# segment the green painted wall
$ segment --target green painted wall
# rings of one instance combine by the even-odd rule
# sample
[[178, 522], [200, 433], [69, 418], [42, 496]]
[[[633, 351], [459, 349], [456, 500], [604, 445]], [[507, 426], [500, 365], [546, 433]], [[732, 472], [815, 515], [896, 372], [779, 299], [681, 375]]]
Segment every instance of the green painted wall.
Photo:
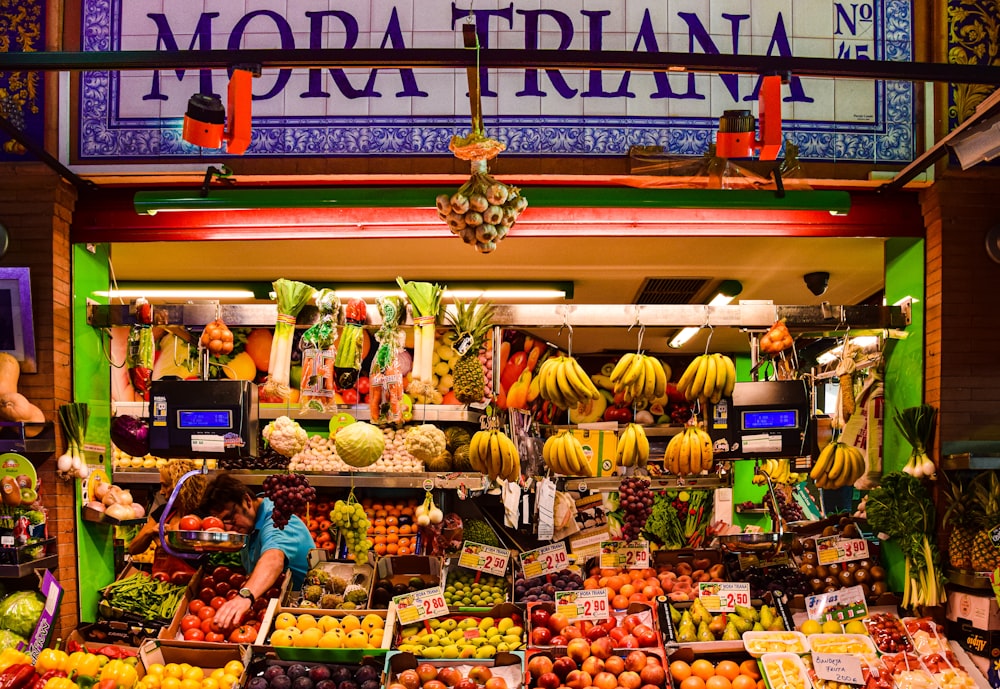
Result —
[[[95, 245], [92, 252], [82, 245], [74, 245], [72, 259], [73, 293], [73, 400], [88, 403], [90, 413], [86, 437], [88, 465], [103, 464], [106, 471], [110, 471], [109, 434], [110, 404], [110, 364], [105, 354], [106, 337], [98, 330], [87, 324], [87, 300], [96, 290], [105, 290], [109, 287], [108, 245]], [[80, 619], [82, 623], [95, 621], [99, 596], [99, 589], [114, 580], [113, 527], [82, 521], [79, 515], [80, 505], [80, 481], [77, 481], [77, 533]]]
[[[754, 472], [754, 461], [750, 460], [733, 462], [733, 499], [734, 511], [736, 506], [745, 501], [761, 502], [766, 493], [766, 486], [759, 486], [752, 483]], [[734, 524], [744, 528], [748, 525], [760, 526], [766, 530], [770, 530], [771, 526], [770, 516], [757, 514], [738, 514], [734, 515]], [[737, 381], [751, 381], [751, 361], [749, 355], [735, 355], [734, 360], [737, 369]]]

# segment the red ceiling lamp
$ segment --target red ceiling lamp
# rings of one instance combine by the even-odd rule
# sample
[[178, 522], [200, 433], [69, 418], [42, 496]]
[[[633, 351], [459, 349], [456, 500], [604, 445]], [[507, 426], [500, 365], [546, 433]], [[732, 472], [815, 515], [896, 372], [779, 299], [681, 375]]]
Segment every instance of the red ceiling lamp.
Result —
[[227, 122], [227, 111], [218, 95], [197, 93], [189, 99], [183, 122], [182, 137], [187, 142], [202, 148], [217, 149], [226, 144], [226, 153], [242, 156], [250, 144], [252, 131], [252, 78], [260, 75], [260, 67], [239, 66], [233, 69], [228, 86], [227, 98], [228, 106], [228, 127]]
[[769, 161], [777, 160], [782, 144], [781, 91], [782, 78], [777, 75], [763, 76], [758, 98], [759, 105], [760, 139], [756, 138], [755, 126], [757, 122], [749, 110], [726, 110], [720, 118], [716, 144], [716, 155], [723, 158], [752, 158], [756, 152], [760, 160]]

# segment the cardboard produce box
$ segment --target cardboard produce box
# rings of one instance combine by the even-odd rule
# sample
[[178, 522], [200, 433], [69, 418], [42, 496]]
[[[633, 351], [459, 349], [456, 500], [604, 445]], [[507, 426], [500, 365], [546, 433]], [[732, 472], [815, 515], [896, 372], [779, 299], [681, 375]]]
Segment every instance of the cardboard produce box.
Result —
[[950, 589], [948, 592], [946, 614], [947, 620], [947, 635], [964, 649], [973, 654], [988, 657], [1000, 657], [1000, 609], [994, 596], [985, 594], [981, 595]]
[[250, 646], [245, 644], [232, 644], [226, 645], [209, 643], [181, 642], [159, 639], [148, 639], [140, 646], [138, 655], [140, 662], [138, 669], [140, 677], [144, 675], [150, 666], [154, 664], [184, 663], [203, 668], [206, 678], [213, 669], [224, 668], [230, 661], [236, 660], [243, 664], [244, 670], [233, 687], [242, 687], [252, 654]]
[[[309, 554], [309, 570], [323, 570], [329, 577], [344, 580], [347, 590], [357, 590], [363, 593], [363, 600], [357, 603], [354, 612], [363, 612], [368, 610], [372, 585], [375, 579], [375, 568], [372, 563], [357, 564], [349, 561], [336, 561], [328, 559], [328, 553], [322, 549], [313, 549]], [[289, 577], [280, 591], [280, 599], [284, 608], [298, 608], [304, 611], [315, 610], [314, 615], [337, 609], [321, 605], [322, 599], [315, 601], [317, 607], [302, 606], [304, 590], [294, 590]], [[337, 595], [344, 597], [344, 591]]]
[[[424, 589], [439, 585], [442, 580], [442, 559], [435, 556], [406, 555], [385, 557], [378, 560], [369, 605], [372, 610], [383, 610], [387, 608], [390, 600], [393, 596], [408, 592], [405, 588], [412, 580], [419, 579]], [[385, 583], [392, 585], [392, 590], [385, 592]]]
[[613, 475], [617, 468], [617, 435], [615, 431], [609, 430], [597, 430], [576, 428], [572, 432], [582, 444], [585, 455], [590, 462], [591, 474], [596, 477]]

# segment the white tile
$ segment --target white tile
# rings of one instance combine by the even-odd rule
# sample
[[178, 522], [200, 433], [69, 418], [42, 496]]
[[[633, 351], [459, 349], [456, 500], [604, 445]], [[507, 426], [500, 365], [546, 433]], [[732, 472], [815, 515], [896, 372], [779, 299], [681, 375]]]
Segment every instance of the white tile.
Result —
[[[606, 32], [601, 36], [602, 44], [601, 49], [605, 51], [631, 51], [635, 39], [634, 36], [621, 32], [608, 33]], [[590, 43], [589, 35], [583, 39], [585, 42], [584, 48], [590, 50], [594, 50], [594, 48]]]
[[558, 95], [554, 91], [550, 92], [550, 96], [540, 102], [541, 114], [547, 116], [579, 117], [585, 115], [587, 102], [595, 99], [585, 99], [580, 94], [586, 89], [586, 78], [584, 74], [577, 72], [564, 74], [567, 84], [578, 91], [573, 98], [564, 98]]
[[831, 20], [833, 25], [833, 33], [835, 37], [850, 40], [863, 39], [870, 40], [874, 38], [874, 3], [870, 0], [858, 0], [857, 2], [843, 3], [834, 6]]
[[[411, 112], [415, 116], [441, 116], [443, 109], [442, 104], [453, 103], [457, 79], [454, 74], [438, 70], [425, 71], [416, 71], [415, 76], [421, 89], [429, 94], [427, 98], [412, 98]], [[463, 76], [462, 82], [464, 87], [465, 80]]]
[[754, 115], [757, 111], [757, 100], [749, 101], [745, 99], [753, 94], [755, 77], [747, 75], [711, 75], [710, 94], [711, 110], [714, 116], [720, 116], [726, 110], [750, 110]]
[[873, 82], [865, 80], [839, 79], [835, 83], [835, 119], [839, 122], [849, 123], [853, 122], [862, 123], [874, 122], [875, 116], [875, 88]]
[[[627, 113], [627, 101], [630, 99], [617, 97], [611, 98], [589, 97], [583, 99], [584, 106], [584, 112], [586, 116], [617, 116], [624, 117]], [[610, 87], [619, 83], [622, 72], [605, 72], [605, 90], [612, 90]]]
[[[336, 85], [332, 77], [328, 76], [326, 89], [332, 96], [326, 101], [327, 107], [327, 114], [331, 116], [356, 117], [381, 114], [378, 110], [381, 106], [378, 98], [347, 98]], [[368, 79], [367, 70], [363, 75], [356, 72], [349, 72], [345, 70], [349, 82], [356, 89], [363, 89]]]
[[245, 0], [246, 13], [264, 10], [269, 10], [275, 12], [283, 17], [287, 16], [286, 0]]
[[[157, 24], [147, 15], [152, 13], [163, 14], [163, 0], [143, 0], [140, 2], [129, 5], [129, 11], [121, 13], [121, 32], [122, 38], [129, 35], [150, 36], [156, 36], [158, 32]], [[172, 17], [168, 16], [167, 21], [172, 24]], [[128, 50], [131, 48], [124, 48], [124, 41], [121, 50]]]
[[751, 0], [719, 0], [711, 3], [710, 12], [705, 12], [700, 15], [705, 28], [711, 33], [721, 52], [730, 54], [734, 36], [751, 35], [754, 16], [751, 7]]
[[[213, 46], [217, 48], [225, 48], [227, 44], [227, 39], [230, 31], [246, 13], [246, 5], [245, 0], [234, 0], [230, 2], [213, 3], [210, 10], [219, 14], [213, 21], [212, 25], [215, 32], [222, 34], [222, 40], [217, 42], [213, 39]], [[191, 27], [187, 30], [188, 34], [193, 31], [196, 18], [193, 14], [190, 19]], [[175, 35], [178, 29], [174, 28]]]
[[784, 111], [786, 118], [804, 122], [815, 121], [829, 121], [834, 119], [835, 89], [835, 81], [830, 79], [802, 78], [800, 82], [803, 93], [813, 102], [796, 101], [792, 106], [791, 112]]
[[834, 27], [833, 20], [834, 9], [829, 0], [795, 0], [792, 9], [792, 15], [791, 28], [794, 35], [798, 38], [830, 38], [833, 34]]
[[616, 3], [610, 4], [605, 0], [583, 0], [583, 6], [581, 11], [595, 12], [599, 13], [608, 12], [597, 17], [580, 15], [578, 21], [581, 31], [588, 32], [592, 22], [601, 21], [602, 32], [624, 32], [629, 29], [635, 32], [639, 25], [638, 20], [634, 27], [629, 27], [626, 23], [627, 8], [616, 6], [625, 3]]
[[711, 76], [706, 74], [694, 74], [689, 84], [689, 74], [672, 74], [668, 76], [668, 81], [674, 94], [685, 96], [689, 94], [702, 97], [687, 98], [679, 97], [667, 99], [667, 114], [672, 117], [718, 117], [719, 113], [713, 113], [710, 96], [711, 90]]
[[405, 37], [411, 37], [414, 20], [414, 6], [417, 0], [398, 0], [391, 3], [372, 3], [371, 10], [370, 24], [375, 32], [384, 33], [390, 22], [394, 10], [396, 14], [396, 20]]
[[[119, 82], [120, 86], [120, 92], [118, 116], [122, 118], [157, 118], [163, 116], [163, 100], [142, 100], [143, 96], [149, 93], [150, 82], [148, 75], [141, 75], [123, 74]], [[182, 117], [186, 103], [176, 108], [169, 106], [166, 115], [172, 117]]]
[[[310, 75], [309, 70], [296, 70], [292, 75], [283, 91], [284, 107], [285, 116], [310, 117], [322, 117], [326, 115], [328, 97], [302, 97], [310, 92]], [[324, 70], [317, 70], [321, 86], [328, 80], [328, 73]], [[323, 89], [329, 94], [329, 88]]]
[[449, 6], [434, 3], [434, 11], [429, 11], [420, 7], [427, 0], [418, 0], [418, 3], [413, 7], [412, 18], [412, 30], [417, 32], [432, 31], [439, 31], [449, 28], [450, 18], [450, 9], [444, 9]]
[[706, 18], [708, 14], [706, 8], [707, 4], [702, 0], [672, 0], [669, 5], [669, 12], [667, 16], [667, 31], [672, 34], [681, 34], [687, 37], [690, 31], [690, 24], [698, 25], [694, 18], [682, 19], [681, 14], [692, 14], [696, 15], [701, 24], [708, 30], [709, 24]]
[[764, 36], [769, 39], [774, 34], [779, 23], [784, 26], [784, 34], [790, 37], [792, 33], [792, 0], [751, 0], [751, 8], [752, 12], [751, 27], [752, 35], [756, 37]]
[[[412, 38], [411, 47], [418, 48], [440, 48], [444, 49], [459, 48], [463, 47], [461, 31], [438, 31], [434, 32], [414, 32]], [[371, 47], [378, 47], [377, 43]]]
[[[518, 97], [516, 93], [524, 89], [523, 75], [502, 73], [498, 75], [498, 103], [499, 111], [511, 116], [518, 115], [541, 115], [541, 99], [536, 97]], [[539, 77], [541, 90], [551, 93], [553, 90], [542, 73]], [[465, 89], [460, 89], [463, 94]], [[462, 112], [460, 109], [455, 112]]]
[[793, 53], [795, 57], [806, 58], [831, 58], [835, 56], [834, 47], [835, 42], [833, 38], [801, 38], [797, 37], [792, 39]]

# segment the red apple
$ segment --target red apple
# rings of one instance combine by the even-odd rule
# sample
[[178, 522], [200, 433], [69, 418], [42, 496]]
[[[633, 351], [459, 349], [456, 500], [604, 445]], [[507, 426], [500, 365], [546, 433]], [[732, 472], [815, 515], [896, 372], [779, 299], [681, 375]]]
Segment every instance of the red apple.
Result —
[[618, 686], [618, 681], [616, 676], [608, 672], [599, 672], [593, 679], [595, 689], [616, 689]]
[[664, 686], [666, 681], [666, 675], [665, 671], [661, 665], [652, 665], [648, 664], [640, 672], [640, 677], [643, 683], [660, 687]]
[[476, 683], [471, 680], [467, 678], [462, 678], [459, 682], [455, 687], [455, 689], [477, 689]]
[[632, 633], [634, 628], [643, 622], [642, 616], [635, 614], [631, 614], [624, 617], [621, 622], [621, 625], [628, 633]]
[[[447, 687], [456, 687], [464, 678], [461, 671], [454, 667], [447, 666], [441, 668], [437, 675], [436, 679], [443, 683]], [[420, 672], [420, 668], [418, 666], [418, 673]]]
[[647, 654], [641, 651], [631, 651], [625, 658], [625, 668], [626, 670], [638, 673], [647, 665]]
[[407, 689], [417, 689], [422, 686], [422, 681], [416, 671], [417, 670], [409, 669], [400, 673], [397, 679], [398, 683], [402, 684]]
[[[581, 670], [572, 670], [564, 681], [565, 685], [571, 689], [588, 689], [592, 684], [592, 679], [589, 674]], [[638, 689], [638, 686], [634, 689]]]
[[608, 630], [602, 625], [595, 625], [586, 633], [586, 637], [591, 641], [593, 641], [599, 638], [608, 636]]
[[639, 643], [635, 636], [629, 634], [624, 637], [616, 646], [616, 648], [629, 649], [635, 649], [639, 648]]
[[565, 646], [568, 644], [568, 640], [564, 637], [560, 635], [556, 635], [551, 638], [549, 642], [550, 646]]
[[535, 685], [540, 689], [558, 689], [561, 684], [561, 680], [559, 676], [552, 672], [541, 674], [535, 681]]
[[560, 635], [569, 640], [583, 638], [584, 635], [581, 629], [575, 625], [568, 625], [560, 631]]
[[578, 669], [575, 661], [567, 657], [558, 657], [553, 664], [553, 672], [563, 681], [571, 671]]
[[547, 625], [555, 634], [560, 634], [564, 628], [566, 628], [570, 623], [569, 617], [567, 615], [560, 613], [552, 613], [549, 617]]
[[405, 689], [405, 687], [401, 684], [397, 682], [388, 685], [387, 689]]
[[527, 670], [530, 676], [536, 679], [547, 673], [551, 673], [553, 668], [553, 662], [551, 658], [544, 654], [536, 654], [531, 657], [527, 664]]
[[634, 671], [628, 670], [617, 677], [618, 685], [624, 689], [639, 689], [642, 683], [640, 675]]
[[530, 613], [530, 622], [533, 627], [547, 626], [551, 612], [545, 608], [540, 606], [535, 606]]
[[423, 683], [423, 689], [447, 689], [446, 685], [442, 682], [436, 679]]
[[615, 627], [609, 631], [608, 635], [617, 647], [620, 644], [621, 640], [628, 636], [628, 632], [620, 627]]
[[590, 655], [581, 665], [580, 669], [594, 677], [601, 672], [604, 671], [604, 662], [603, 660], [592, 655]]
[[644, 624], [639, 624], [632, 630], [632, 634], [637, 639], [640, 647], [653, 647], [658, 645], [658, 640], [656, 632], [650, 627]]
[[579, 664], [591, 656], [590, 642], [583, 638], [575, 638], [570, 640], [567, 645], [567, 655]]
[[553, 636], [551, 631], [546, 627], [534, 627], [531, 633], [531, 644], [534, 646], [542, 646], [549, 645]]
[[662, 666], [662, 664], [658, 656], [654, 654], [647, 654], [647, 665], [651, 665]]
[[600, 659], [605, 660], [609, 659], [613, 654], [614, 645], [610, 638], [606, 636], [595, 640], [590, 643], [590, 654]]
[[415, 670], [421, 681], [425, 683], [438, 678], [438, 670], [435, 666], [428, 663], [422, 663], [417, 666]]
[[468, 674], [468, 678], [478, 684], [482, 685], [493, 676], [489, 667], [482, 665], [478, 665], [471, 668]]
[[505, 679], [503, 677], [495, 676], [487, 680], [484, 686], [484, 689], [509, 689]]

